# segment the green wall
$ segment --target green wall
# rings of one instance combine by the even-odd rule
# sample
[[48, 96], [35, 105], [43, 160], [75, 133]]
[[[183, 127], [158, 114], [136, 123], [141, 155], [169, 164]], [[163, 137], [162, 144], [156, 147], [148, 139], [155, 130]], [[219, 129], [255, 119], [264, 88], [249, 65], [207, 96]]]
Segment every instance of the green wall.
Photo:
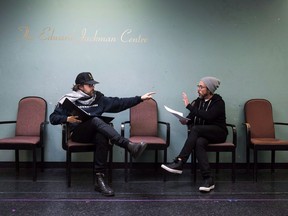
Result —
[[[209, 75], [218, 77], [222, 81], [218, 92], [226, 100], [227, 121], [236, 124], [238, 129], [238, 137], [237, 162], [245, 162], [245, 144], [243, 122], [243, 105], [249, 98], [266, 98], [272, 102], [274, 110], [274, 120], [288, 122], [288, 100], [286, 95], [288, 75], [287, 71], [288, 37], [288, 0], [233, 0], [229, 1], [211, 0], [101, 0], [0, 0], [1, 27], [0, 40], [0, 63], [1, 89], [0, 120], [14, 120], [17, 104], [20, 98], [29, 95], [43, 96], [48, 101], [48, 113], [52, 112], [58, 99], [64, 94], [70, 91], [76, 75], [82, 71], [92, 71], [95, 79], [101, 83], [95, 87], [106, 95], [124, 97], [144, 94], [149, 91], [158, 92], [155, 96], [159, 106], [160, 120], [171, 122], [171, 144], [168, 155], [170, 161], [179, 153], [186, 136], [186, 128], [179, 124], [178, 120], [166, 111], [163, 106], [166, 105], [186, 113], [181, 96], [182, 91], [186, 91], [191, 101], [196, 96], [196, 85], [201, 77]], [[65, 153], [61, 147], [61, 127], [49, 125], [45, 156], [47, 162], [65, 161]], [[128, 118], [128, 110], [115, 115], [114, 126], [120, 133], [120, 123]], [[0, 161], [14, 161], [13, 151], [0, 151]], [[115, 147], [115, 161], [123, 162], [124, 153], [122, 149]], [[11, 127], [1, 125], [0, 136], [12, 135]], [[279, 152], [276, 161], [287, 162], [286, 152]], [[259, 161], [266, 162], [270, 160], [269, 154], [263, 152], [259, 157]], [[154, 154], [147, 151], [139, 161], [152, 159]], [[285, 137], [287, 130], [276, 130], [279, 137]], [[81, 154], [76, 160], [83, 161], [92, 159]], [[23, 151], [21, 157], [25, 159], [31, 156]], [[224, 155], [221, 161], [226, 161], [229, 155]]]

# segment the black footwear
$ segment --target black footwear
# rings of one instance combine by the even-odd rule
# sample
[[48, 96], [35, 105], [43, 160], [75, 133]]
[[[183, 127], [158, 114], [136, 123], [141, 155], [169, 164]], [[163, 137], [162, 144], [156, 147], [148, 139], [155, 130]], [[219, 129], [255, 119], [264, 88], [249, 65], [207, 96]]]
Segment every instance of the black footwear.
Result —
[[181, 160], [175, 159], [173, 163], [165, 165], [166, 164], [162, 164], [161, 167], [162, 168], [171, 173], [178, 174], [182, 174], [183, 166], [183, 162]]
[[104, 174], [102, 173], [96, 173], [95, 190], [96, 191], [100, 192], [102, 195], [107, 196], [113, 196], [115, 195], [113, 189], [111, 188], [107, 185], [106, 186], [104, 181], [103, 177], [104, 179]]
[[142, 142], [140, 143], [135, 143], [129, 142], [128, 147], [128, 151], [129, 151], [133, 158], [137, 158], [143, 153], [147, 146], [147, 143]]
[[207, 177], [209, 178], [204, 179], [204, 181], [202, 185], [202, 186], [199, 187], [199, 191], [204, 192], [210, 192], [213, 188], [214, 190], [215, 186], [214, 181], [212, 177]]

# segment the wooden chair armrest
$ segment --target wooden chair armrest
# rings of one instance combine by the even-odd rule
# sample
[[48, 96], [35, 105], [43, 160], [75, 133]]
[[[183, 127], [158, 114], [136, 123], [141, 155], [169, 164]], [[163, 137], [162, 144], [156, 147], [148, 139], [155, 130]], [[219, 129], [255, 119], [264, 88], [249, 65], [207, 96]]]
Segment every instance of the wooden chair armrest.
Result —
[[166, 125], [166, 142], [169, 147], [170, 143], [170, 123], [162, 121], [158, 121], [158, 124], [161, 124]]
[[226, 123], [226, 126], [230, 128], [232, 130], [232, 134], [233, 136], [232, 141], [235, 146], [237, 146], [237, 130], [236, 125], [230, 123]]
[[0, 121], [0, 124], [7, 124], [16, 123], [18, 121]]
[[49, 124], [49, 121], [45, 121], [41, 123], [40, 126], [40, 142], [42, 146], [44, 143], [45, 129], [47, 124]]
[[288, 123], [278, 122], [274, 122], [275, 125], [284, 125], [288, 126]]

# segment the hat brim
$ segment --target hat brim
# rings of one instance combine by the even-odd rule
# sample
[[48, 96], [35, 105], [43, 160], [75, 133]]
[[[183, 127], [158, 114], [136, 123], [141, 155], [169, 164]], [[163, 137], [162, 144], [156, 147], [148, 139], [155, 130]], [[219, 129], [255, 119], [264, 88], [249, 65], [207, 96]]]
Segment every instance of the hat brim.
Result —
[[94, 80], [90, 80], [90, 81], [85, 82], [85, 84], [98, 84], [100, 83]]

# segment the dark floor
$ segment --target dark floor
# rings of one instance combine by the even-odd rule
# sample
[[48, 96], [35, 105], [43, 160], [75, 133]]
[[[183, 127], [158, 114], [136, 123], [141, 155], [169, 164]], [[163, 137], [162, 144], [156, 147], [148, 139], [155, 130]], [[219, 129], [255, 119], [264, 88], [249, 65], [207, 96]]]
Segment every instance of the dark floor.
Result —
[[230, 170], [222, 170], [215, 176], [216, 184], [215, 190], [207, 194], [200, 193], [198, 189], [201, 179], [194, 184], [189, 170], [185, 170], [181, 176], [168, 175], [166, 183], [162, 181], [163, 174], [161, 170], [133, 170], [128, 183], [124, 183], [124, 169], [114, 169], [112, 186], [116, 193], [115, 197], [106, 198], [93, 190], [92, 173], [90, 169], [74, 169], [72, 175], [72, 188], [67, 188], [65, 180], [65, 169], [47, 169], [42, 173], [38, 173], [38, 182], [32, 182], [29, 169], [21, 168], [19, 177], [15, 176], [14, 168], [1, 168], [0, 185], [0, 215], [7, 216], [13, 215], [30, 216], [38, 215], [45, 216], [58, 216], [101, 215], [105, 216], [114, 215], [136, 216], [145, 215], [182, 215], [213, 215], [230, 216], [235, 215], [243, 216], [254, 215], [267, 215], [288, 216], [288, 170], [280, 169], [273, 174], [268, 170], [259, 170], [258, 180], [257, 184], [252, 182], [251, 174], [246, 173], [246, 170], [237, 170], [237, 178], [234, 184], [230, 181]]

